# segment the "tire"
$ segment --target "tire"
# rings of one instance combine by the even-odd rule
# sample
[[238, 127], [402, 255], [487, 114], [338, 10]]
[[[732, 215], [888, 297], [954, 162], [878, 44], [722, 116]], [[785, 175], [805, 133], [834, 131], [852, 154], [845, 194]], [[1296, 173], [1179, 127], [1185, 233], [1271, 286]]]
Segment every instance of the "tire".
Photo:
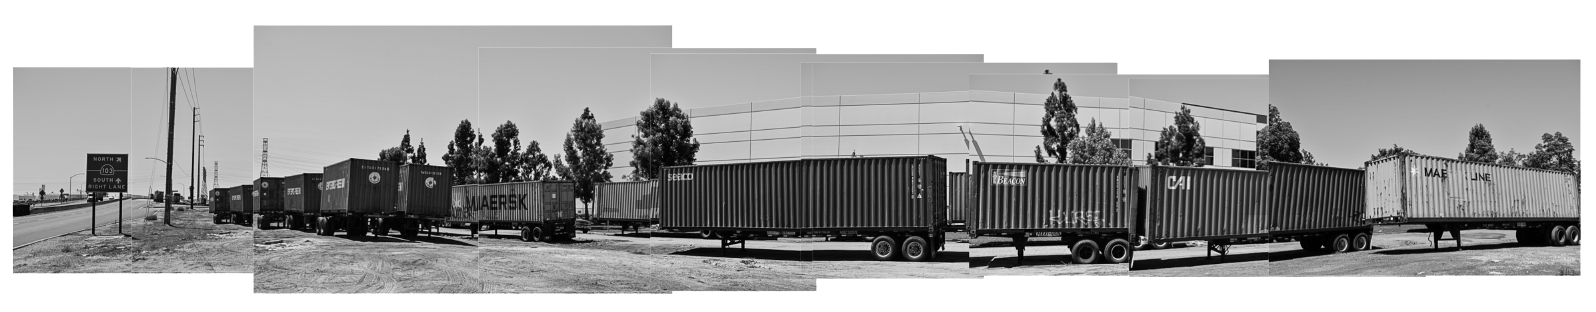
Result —
[[298, 221], [295, 215], [285, 215], [284, 218], [285, 227], [291, 230], [296, 230], [300, 229], [299, 223], [295, 222]]
[[389, 236], [390, 230], [389, 226], [390, 226], [392, 222], [387, 222], [388, 218], [376, 218], [373, 222], [375, 223], [374, 226], [373, 236]]
[[1579, 245], [1580, 235], [1580, 229], [1578, 225], [1570, 225], [1565, 228], [1565, 232], [1564, 237], [1565, 237], [1564, 244], [1570, 246]]
[[871, 248], [871, 253], [875, 260], [880, 261], [889, 261], [893, 260], [901, 253], [898, 242], [893, 237], [882, 235], [884, 236], [879, 236], [872, 241]]
[[1152, 249], [1156, 250], [1165, 249], [1170, 247], [1170, 243], [1168, 242], [1163, 242], [1161, 243], [1153, 243], [1152, 245]]
[[705, 231], [700, 231], [699, 236], [704, 239], [709, 239], [713, 238], [710, 231], [704, 230]]
[[545, 234], [541, 227], [531, 227], [530, 232], [530, 236], [533, 242], [541, 242], [548, 241], [548, 238]]
[[1368, 250], [1371, 246], [1371, 237], [1369, 233], [1358, 233], [1353, 236], [1351, 244], [1352, 251], [1359, 251]]
[[1527, 246], [1532, 246], [1537, 245], [1536, 241], [1538, 229], [1516, 229], [1515, 232], [1515, 237], [1518, 242], [1522, 245]]
[[1312, 238], [1302, 239], [1298, 241], [1301, 248], [1306, 251], [1320, 251], [1323, 247], [1322, 240], [1316, 237], [1310, 237]]
[[1547, 245], [1554, 246], [1563, 246], [1565, 243], [1565, 228], [1560, 225], [1556, 225], [1547, 230], [1545, 238]]
[[520, 239], [524, 242], [532, 242], [532, 236], [530, 230], [530, 228], [523, 227], [520, 232]]
[[318, 217], [315, 222], [315, 231], [316, 235], [321, 236], [327, 236], [328, 231], [327, 227], [328, 227], [327, 217]]
[[1104, 247], [1102, 251], [1103, 257], [1102, 262], [1112, 264], [1119, 264], [1124, 263], [1130, 259], [1131, 250], [1129, 242], [1123, 239], [1117, 239], [1110, 240]]
[[901, 250], [904, 259], [913, 262], [924, 262], [930, 260], [936, 252], [925, 239], [919, 236], [911, 236], [904, 240]]
[[1351, 239], [1349, 235], [1345, 234], [1337, 234], [1328, 240], [1326, 246], [1331, 253], [1343, 253], [1351, 250]]
[[1095, 262], [1098, 260], [1099, 252], [1099, 246], [1097, 242], [1087, 239], [1078, 240], [1071, 249], [1071, 258], [1074, 263], [1079, 264], [1090, 264]]

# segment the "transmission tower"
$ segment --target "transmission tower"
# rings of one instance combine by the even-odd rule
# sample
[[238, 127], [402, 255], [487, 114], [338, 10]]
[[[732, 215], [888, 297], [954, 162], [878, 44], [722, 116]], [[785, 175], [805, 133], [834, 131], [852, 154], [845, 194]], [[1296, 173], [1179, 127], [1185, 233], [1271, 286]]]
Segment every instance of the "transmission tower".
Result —
[[213, 162], [213, 169], [212, 171], [217, 177], [211, 181], [213, 186], [213, 189], [218, 188], [219, 188], [219, 181], [220, 177], [219, 170], [219, 162]]
[[263, 142], [260, 169], [261, 167], [260, 177], [269, 177], [268, 164], [268, 139], [263, 137]]

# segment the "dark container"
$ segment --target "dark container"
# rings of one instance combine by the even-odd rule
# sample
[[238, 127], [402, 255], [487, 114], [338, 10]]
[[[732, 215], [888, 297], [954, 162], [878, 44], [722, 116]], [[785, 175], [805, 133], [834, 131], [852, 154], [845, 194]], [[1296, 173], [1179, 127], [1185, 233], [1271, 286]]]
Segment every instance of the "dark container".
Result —
[[708, 229], [791, 230], [808, 228], [809, 211], [806, 204], [804, 176], [801, 160], [665, 167], [662, 172], [660, 222], [663, 229]]
[[317, 213], [320, 211], [322, 179], [323, 173], [305, 173], [284, 178], [285, 195], [284, 193], [285, 210], [290, 212], [307, 213]]
[[1138, 199], [1137, 180], [1138, 168], [1127, 166], [976, 162], [972, 166], [972, 188], [975, 192], [968, 224], [969, 231], [981, 235], [994, 235], [1042, 232], [1129, 231], [1134, 223]]
[[229, 200], [229, 211], [235, 213], [250, 214], [254, 213], [254, 189], [253, 185], [239, 185], [228, 190]]
[[658, 191], [659, 187], [659, 181], [636, 181], [628, 182], [601, 183], [596, 185], [596, 200], [594, 204], [597, 212], [594, 217], [595, 221], [609, 221], [650, 222], [659, 218], [659, 210], [660, 200]]
[[805, 175], [801, 178], [806, 187], [799, 193], [808, 198], [810, 215], [809, 229], [822, 231], [841, 230], [929, 230], [946, 224], [947, 198], [947, 168], [945, 159], [933, 156], [912, 157], [878, 157], [813, 159], [801, 160]]
[[216, 188], [211, 190], [212, 205], [211, 210], [212, 214], [230, 213], [230, 207], [231, 197], [229, 196], [230, 192], [230, 188]]
[[1262, 206], [1268, 173], [1264, 171], [1185, 167], [1154, 166], [1142, 168], [1141, 182], [1146, 191], [1144, 230], [1137, 232], [1144, 233], [1151, 243], [1179, 241], [1264, 237], [1268, 235], [1267, 227], [1268, 217]]
[[1289, 234], [1365, 227], [1364, 218], [1366, 213], [1365, 192], [1365, 175], [1363, 170], [1287, 163], [1271, 162], [1268, 166], [1268, 190], [1265, 208], [1270, 221], [1268, 229], [1273, 234]]
[[277, 177], [263, 177], [255, 179], [255, 193], [253, 197], [255, 213], [282, 213], [285, 209], [284, 205], [286, 189], [284, 183], [284, 179]]
[[324, 167], [321, 212], [337, 214], [345, 213], [358, 215], [387, 214], [396, 212], [399, 164], [393, 162], [358, 159], [350, 159]]
[[970, 177], [968, 173], [949, 173], [947, 182], [948, 188], [948, 204], [947, 217], [950, 223], [967, 223], [966, 216], [972, 191], [971, 186]]
[[13, 203], [13, 216], [25, 216], [31, 214], [30, 204], [17, 204]]
[[451, 216], [451, 203], [452, 169], [447, 167], [407, 164], [400, 166], [398, 197], [396, 205], [398, 211], [409, 215], [446, 218]]

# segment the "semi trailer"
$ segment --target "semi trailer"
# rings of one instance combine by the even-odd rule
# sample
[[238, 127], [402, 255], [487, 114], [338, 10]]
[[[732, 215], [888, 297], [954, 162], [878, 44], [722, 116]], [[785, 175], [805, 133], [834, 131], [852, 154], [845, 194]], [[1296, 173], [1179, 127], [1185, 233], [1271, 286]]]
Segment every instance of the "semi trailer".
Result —
[[349, 159], [324, 167], [323, 174], [323, 185], [321, 205], [315, 228], [318, 235], [330, 236], [343, 229], [350, 238], [364, 236], [371, 227], [370, 220], [394, 212], [398, 194], [398, 164], [393, 162], [359, 159]]
[[[1432, 248], [1440, 248], [1441, 240], [1454, 240], [1458, 249], [1462, 249], [1461, 230], [1494, 229], [1514, 230], [1518, 241], [1525, 244], [1557, 246], [1578, 245], [1580, 241], [1579, 181], [1576, 175], [1566, 172], [1462, 161], [1432, 156], [1404, 154], [1377, 159], [1365, 163], [1367, 222], [1374, 224], [1423, 224], [1432, 236]], [[1451, 238], [1443, 239], [1443, 234], [1449, 234]]]
[[402, 237], [409, 238], [416, 237], [422, 229], [428, 229], [430, 234], [446, 223], [452, 217], [451, 196], [450, 191], [452, 187], [452, 168], [447, 167], [410, 164], [404, 164], [399, 167], [397, 198], [394, 211], [377, 217], [373, 221], [376, 235], [388, 235], [389, 229], [396, 230]]
[[968, 229], [971, 238], [986, 236], [1010, 238], [1022, 264], [1027, 244], [1032, 239], [1057, 239], [1070, 248], [1073, 263], [1121, 263], [1131, 260], [1131, 240], [1136, 237], [1138, 193], [1137, 184], [1138, 168], [1129, 166], [974, 162], [970, 174]]
[[1270, 234], [1267, 227], [1268, 217], [1263, 205], [1268, 175], [1266, 171], [1152, 165], [1139, 168], [1138, 182], [1144, 193], [1140, 207], [1137, 233], [1142, 233], [1149, 244], [1189, 241], [1206, 241], [1208, 257], [1218, 252], [1222, 262], [1232, 244], [1268, 241]]
[[254, 210], [252, 217], [252, 222], [257, 229], [267, 229], [271, 224], [281, 222], [287, 227], [284, 200], [285, 190], [283, 177], [261, 177], [254, 180], [254, 193], [252, 197]]
[[308, 228], [320, 213], [322, 173], [305, 173], [286, 177], [283, 182], [284, 194], [284, 208], [286, 221], [290, 229], [298, 230]]
[[1269, 217], [1268, 231], [1273, 241], [1280, 242], [1295, 240], [1307, 251], [1328, 250], [1331, 254], [1370, 249], [1374, 226], [1364, 222], [1365, 211], [1366, 178], [1363, 170], [1290, 163], [1270, 162], [1268, 166], [1268, 192], [1264, 206]]
[[575, 182], [541, 181], [539, 182], [515, 182], [479, 185], [468, 185], [454, 188], [454, 192], [462, 205], [470, 210], [470, 214], [476, 218], [475, 223], [490, 229], [511, 229], [519, 231], [519, 238], [524, 241], [534, 242], [556, 240], [569, 240], [576, 236]]
[[211, 197], [216, 199], [210, 211], [213, 215], [213, 224], [231, 223], [233, 220], [229, 205], [231, 201], [228, 188], [216, 188], [211, 190]]
[[254, 204], [254, 189], [253, 185], [242, 185], [233, 187], [228, 190], [229, 202], [229, 210], [228, 219], [232, 220], [231, 223], [248, 226], [252, 226], [251, 221], [251, 217], [254, 212], [253, 206]]
[[595, 185], [596, 199], [594, 205], [596, 209], [591, 222], [620, 225], [623, 235], [628, 228], [636, 231], [643, 227], [647, 227], [657, 223], [659, 219], [659, 181], [635, 181], [631, 182], [622, 182], [600, 183]]
[[948, 231], [957, 232], [967, 231], [968, 227], [967, 210], [971, 189], [970, 175], [966, 172], [954, 172], [948, 174], [947, 180], [948, 192], [947, 212], [948, 218]]

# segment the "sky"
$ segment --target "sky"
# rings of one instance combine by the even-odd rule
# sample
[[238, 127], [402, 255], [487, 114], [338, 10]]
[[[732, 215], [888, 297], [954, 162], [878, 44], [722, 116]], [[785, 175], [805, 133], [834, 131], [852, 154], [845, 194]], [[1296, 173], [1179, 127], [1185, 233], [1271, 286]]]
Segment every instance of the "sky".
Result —
[[546, 154], [552, 155], [559, 153], [563, 138], [584, 108], [590, 108], [599, 122], [635, 116], [654, 102], [650, 95], [650, 62], [652, 53], [816, 53], [814, 48], [779, 48], [757, 49], [722, 48], [684, 49], [673, 48], [481, 48], [479, 65], [481, 122], [473, 119], [473, 125], [490, 132], [508, 120], [516, 123], [524, 147], [537, 140]]
[[1270, 62], [1270, 100], [1301, 135], [1303, 148], [1314, 154], [1318, 161], [1339, 167], [1357, 168], [1380, 148], [1389, 148], [1393, 143], [1429, 155], [1451, 158], [1464, 150], [1471, 126], [1482, 124], [1492, 135], [1494, 147], [1499, 151], [1515, 150], [1521, 153], [1533, 151], [1542, 134], [1560, 132], [1574, 142], [1577, 158], [1579, 146], [1579, 62], [1550, 60], [1274, 60]]
[[270, 175], [281, 176], [320, 171], [325, 166], [347, 158], [375, 159], [380, 150], [397, 146], [408, 128], [414, 146], [426, 141], [429, 163], [440, 165], [455, 128], [462, 119], [478, 120], [478, 47], [670, 47], [671, 26], [255, 26], [254, 31], [255, 100], [254, 153], [258, 155], [260, 138], [270, 138]]
[[[1255, 79], [1268, 78], [1268, 75], [1071, 75], [1057, 74], [1051, 75], [1027, 74], [1025, 75], [970, 75], [970, 87], [974, 90], [1044, 94], [1051, 94], [1054, 82], [1061, 79], [1066, 85], [1071, 96], [1086, 97], [1129, 98], [1130, 80], [1135, 79]], [[1148, 92], [1149, 95], [1182, 93], [1184, 89], [1201, 87], [1203, 84], [1154, 83], [1142, 85], [1138, 92]], [[1201, 105], [1244, 111], [1248, 107], [1242, 107], [1241, 103], [1211, 103]], [[1144, 89], [1155, 85], [1161, 87], [1157, 89]], [[1261, 108], [1256, 113], [1263, 113], [1267, 111]]]
[[[199, 134], [205, 134], [204, 169], [214, 171], [206, 175], [213, 181], [202, 186], [199, 190], [209, 190], [213, 183], [225, 187], [252, 183], [260, 168], [252, 154], [259, 141], [251, 141], [252, 122], [252, 70], [248, 68], [180, 68], [173, 136], [173, 187], [179, 194], [189, 194], [190, 177], [197, 171], [192, 169], [194, 130], [192, 107], [200, 107]], [[129, 191], [143, 193], [164, 189], [165, 166], [159, 161], [144, 159], [149, 156], [165, 160], [170, 72], [165, 68], [132, 68], [130, 77], [131, 88], [128, 104], [131, 112], [127, 138], [130, 145], [129, 158], [135, 161], [129, 173]]]
[[804, 63], [803, 96], [881, 94], [935, 92], [970, 91], [970, 76], [977, 74], [1040, 74], [1044, 72], [1059, 74], [1115, 74], [1118, 66], [1114, 63], [966, 63], [953, 62], [928, 63], [898, 62], [853, 62], [849, 63]]
[[13, 194], [37, 194], [42, 183], [48, 193], [54, 194], [63, 189], [82, 189], [84, 176], [71, 177], [86, 171], [86, 156], [90, 153], [104, 153], [113, 154], [128, 153], [129, 145], [125, 135], [129, 126], [129, 68], [13, 68], [13, 119]]

